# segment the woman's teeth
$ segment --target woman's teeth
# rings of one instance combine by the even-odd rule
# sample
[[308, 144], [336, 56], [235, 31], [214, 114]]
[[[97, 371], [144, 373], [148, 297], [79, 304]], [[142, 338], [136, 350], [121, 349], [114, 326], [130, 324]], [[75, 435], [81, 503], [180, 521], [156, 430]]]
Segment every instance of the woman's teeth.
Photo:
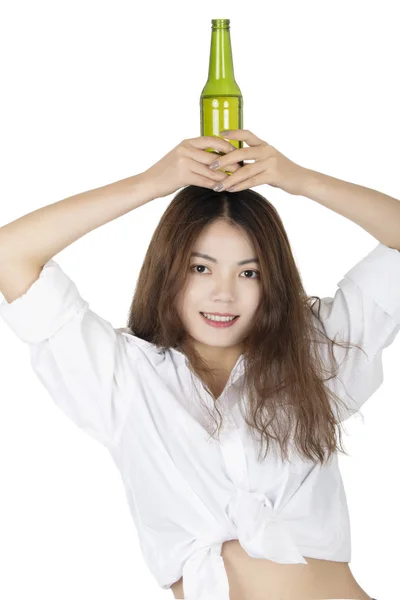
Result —
[[206, 313], [200, 313], [202, 314], [208, 319], [215, 321], [220, 321], [227, 322], [231, 321], [237, 317], [225, 317], [217, 316]]

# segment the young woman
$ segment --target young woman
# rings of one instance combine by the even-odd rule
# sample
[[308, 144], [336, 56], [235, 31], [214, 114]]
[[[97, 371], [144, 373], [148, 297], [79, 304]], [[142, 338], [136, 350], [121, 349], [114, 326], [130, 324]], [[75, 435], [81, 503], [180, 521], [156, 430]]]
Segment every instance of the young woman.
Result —
[[[5, 298], [0, 307], [0, 315], [29, 348], [33, 368], [55, 402], [76, 424], [108, 448], [125, 482], [128, 502], [138, 533], [144, 557], [159, 586], [186, 600], [287, 600], [334, 599], [371, 600], [350, 571], [351, 549], [348, 510], [337, 458], [343, 422], [363, 405], [382, 383], [382, 352], [400, 331], [400, 202], [383, 194], [303, 168], [247, 130], [234, 131], [229, 138], [245, 141], [249, 147], [236, 150], [227, 140], [216, 136], [186, 139], [144, 173], [62, 200], [28, 214], [0, 228], [0, 289]], [[117, 329], [91, 310], [72, 281], [52, 257], [87, 233], [156, 198], [166, 196], [183, 187], [169, 205], [153, 235], [138, 280], [126, 328]], [[378, 240], [378, 245], [338, 282], [334, 298], [307, 297], [281, 220], [273, 205], [250, 187], [268, 183], [294, 195], [305, 195], [357, 223]], [[205, 150], [211, 147], [220, 153], [220, 171], [209, 168], [216, 156]]]

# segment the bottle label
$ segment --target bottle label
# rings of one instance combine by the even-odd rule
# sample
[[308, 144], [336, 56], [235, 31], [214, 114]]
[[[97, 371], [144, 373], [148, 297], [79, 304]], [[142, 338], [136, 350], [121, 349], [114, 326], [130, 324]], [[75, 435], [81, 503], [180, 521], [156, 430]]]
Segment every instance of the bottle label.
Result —
[[[214, 96], [210, 97], [204, 96], [201, 100], [201, 136], [219, 136], [221, 130], [234, 130], [243, 128], [242, 117], [243, 110], [242, 103], [242, 98], [238, 96]], [[243, 148], [243, 142], [239, 140], [229, 140], [229, 142], [237, 148]], [[207, 150], [215, 152], [212, 148]]]

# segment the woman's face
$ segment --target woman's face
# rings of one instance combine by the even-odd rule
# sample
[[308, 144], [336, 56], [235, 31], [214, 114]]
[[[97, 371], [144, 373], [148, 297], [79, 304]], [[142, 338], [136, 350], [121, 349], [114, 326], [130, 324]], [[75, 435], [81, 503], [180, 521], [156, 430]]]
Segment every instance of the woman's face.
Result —
[[[206, 254], [216, 260], [191, 255], [187, 286], [179, 297], [178, 306], [179, 313], [187, 333], [197, 351], [206, 359], [230, 363], [228, 356], [235, 362], [242, 352], [242, 343], [251, 329], [254, 315], [259, 303], [261, 293], [258, 266], [256, 259], [255, 250], [246, 235], [224, 221], [218, 220], [206, 227], [197, 239], [193, 252]], [[230, 327], [222, 328], [213, 327], [200, 313], [227, 313], [239, 316]], [[237, 264], [246, 260], [246, 264]]]

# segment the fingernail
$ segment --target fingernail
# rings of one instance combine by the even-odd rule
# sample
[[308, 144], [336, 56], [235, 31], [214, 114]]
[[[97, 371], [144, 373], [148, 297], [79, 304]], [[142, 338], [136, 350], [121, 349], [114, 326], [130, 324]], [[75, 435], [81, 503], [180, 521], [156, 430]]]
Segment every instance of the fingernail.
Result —
[[222, 190], [223, 186], [223, 184], [221, 183], [219, 184], [212, 189], [217, 192], [221, 190]]
[[215, 161], [209, 165], [209, 168], [213, 170], [218, 168], [220, 165], [219, 161]]
[[221, 132], [220, 130], [220, 135], [226, 136], [230, 134], [230, 131], [228, 130], [222, 130]]

